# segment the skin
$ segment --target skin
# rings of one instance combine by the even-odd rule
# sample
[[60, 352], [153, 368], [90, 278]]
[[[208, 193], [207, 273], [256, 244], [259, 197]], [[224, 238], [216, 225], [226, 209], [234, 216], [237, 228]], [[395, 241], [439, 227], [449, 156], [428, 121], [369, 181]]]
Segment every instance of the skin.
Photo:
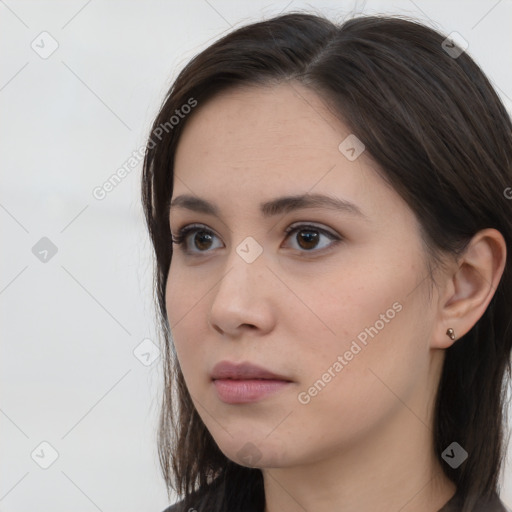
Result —
[[[467, 333], [485, 311], [503, 272], [506, 250], [502, 235], [492, 228], [476, 234], [461, 261], [447, 260], [447, 268], [436, 275], [437, 286], [431, 287], [417, 221], [410, 207], [378, 175], [367, 151], [351, 162], [337, 148], [351, 131], [332, 114], [318, 95], [296, 83], [267, 87], [246, 87], [222, 93], [199, 107], [188, 120], [176, 153], [173, 197], [190, 193], [218, 204], [222, 218], [178, 208], [170, 210], [170, 225], [174, 236], [182, 226], [197, 222], [213, 232], [213, 239], [200, 242], [193, 233], [188, 236], [188, 248], [198, 256], [185, 255], [183, 245], [174, 247], [166, 295], [168, 316], [180, 365], [196, 409], [225, 456], [245, 466], [238, 453], [244, 446], [260, 458], [251, 466], [263, 469], [267, 512], [328, 511], [358, 512], [362, 510], [436, 512], [455, 494], [455, 486], [445, 477], [432, 449], [433, 402], [446, 350], [453, 342], [445, 333], [450, 326], [458, 338]], [[294, 381], [286, 388], [256, 403], [227, 404], [219, 400], [209, 375], [214, 365], [221, 360], [253, 362]], [[366, 217], [319, 208], [297, 211], [263, 219], [258, 203], [287, 194], [324, 193], [352, 201]], [[298, 396], [319, 380], [365, 328], [373, 325], [397, 302], [403, 307], [308, 404], [299, 403]], [[341, 243], [328, 250], [331, 240], [323, 234], [316, 244], [301, 241], [301, 232], [283, 234], [287, 226], [308, 222], [344, 237]], [[248, 235], [256, 239], [264, 252], [250, 264], [235, 251]]]

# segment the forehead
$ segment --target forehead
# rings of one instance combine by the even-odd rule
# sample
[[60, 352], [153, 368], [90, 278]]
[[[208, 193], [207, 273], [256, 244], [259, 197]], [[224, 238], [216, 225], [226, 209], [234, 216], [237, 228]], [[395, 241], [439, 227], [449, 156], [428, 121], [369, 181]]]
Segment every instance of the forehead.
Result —
[[248, 203], [259, 205], [262, 198], [318, 193], [335, 195], [360, 205], [360, 210], [372, 209], [377, 195], [387, 193], [388, 186], [375, 174], [373, 161], [363, 153], [355, 160], [351, 161], [340, 151], [339, 145], [352, 133], [329, 109], [323, 100], [312, 91], [297, 84], [282, 84], [277, 86], [249, 87], [229, 90], [215, 96], [204, 104], [199, 103], [186, 125], [179, 141], [174, 162], [174, 196], [188, 194], [209, 198], [221, 203], [227, 198], [234, 209], [248, 209]]
[[203, 104], [199, 103], [186, 125], [179, 141], [175, 157], [175, 174], [193, 178], [196, 170], [200, 170], [204, 180], [213, 177], [220, 179], [229, 173], [229, 180], [235, 179], [239, 182], [251, 178], [251, 171], [257, 171], [257, 175], [261, 180], [298, 178], [307, 170], [314, 178], [319, 172], [326, 171], [340, 160], [339, 144], [350, 132], [327, 108], [319, 97], [311, 91], [299, 85], [280, 84], [276, 86], [236, 88], [223, 92]]
[[[242, 165], [246, 160], [263, 162], [271, 158], [275, 164], [284, 157], [292, 158], [317, 157], [319, 152], [329, 152], [337, 156], [337, 149], [342, 133], [349, 134], [349, 130], [328, 110], [321, 98], [311, 91], [297, 84], [282, 84], [271, 86], [257, 86], [232, 89], [223, 92], [209, 100], [203, 105], [199, 104], [192, 117], [188, 121], [180, 140], [176, 156], [176, 163], [178, 168], [185, 151], [188, 162], [192, 157], [196, 160], [207, 158], [214, 161], [229, 158], [230, 162]], [[193, 155], [187, 149], [193, 149]]]

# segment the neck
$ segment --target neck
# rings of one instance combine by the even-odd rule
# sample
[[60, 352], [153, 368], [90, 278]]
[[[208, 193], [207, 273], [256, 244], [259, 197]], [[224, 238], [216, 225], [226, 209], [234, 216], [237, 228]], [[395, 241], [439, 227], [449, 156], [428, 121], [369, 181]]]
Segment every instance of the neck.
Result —
[[421, 439], [410, 435], [394, 441], [386, 447], [385, 454], [382, 448], [371, 442], [357, 445], [334, 456], [307, 466], [269, 469], [263, 470], [266, 503], [265, 512], [301, 512], [312, 510], [316, 512], [331, 512], [335, 510], [342, 512], [357, 512], [375, 510], [386, 512], [437, 512], [455, 493], [456, 487], [444, 474], [440, 465], [433, 457], [424, 456], [417, 448]]

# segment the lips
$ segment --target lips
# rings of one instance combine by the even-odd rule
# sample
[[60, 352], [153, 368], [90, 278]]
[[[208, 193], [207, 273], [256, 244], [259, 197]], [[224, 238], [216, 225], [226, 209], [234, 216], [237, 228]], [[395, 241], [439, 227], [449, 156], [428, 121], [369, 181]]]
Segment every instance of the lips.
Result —
[[255, 379], [291, 382], [291, 380], [285, 376], [278, 374], [259, 366], [249, 363], [244, 363], [238, 364], [227, 361], [221, 361], [214, 366], [211, 375], [212, 380], [230, 379], [235, 380], [255, 380]]

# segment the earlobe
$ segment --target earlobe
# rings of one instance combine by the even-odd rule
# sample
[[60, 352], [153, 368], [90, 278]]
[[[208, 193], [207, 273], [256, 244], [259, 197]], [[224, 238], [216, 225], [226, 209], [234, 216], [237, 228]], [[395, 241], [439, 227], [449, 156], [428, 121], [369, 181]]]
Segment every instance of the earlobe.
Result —
[[432, 344], [432, 348], [448, 348], [472, 329], [485, 312], [494, 295], [504, 271], [507, 253], [505, 240], [498, 230], [491, 228], [487, 228], [476, 233], [459, 259], [457, 267], [448, 279], [444, 297], [440, 297], [440, 313], [438, 317], [438, 324]]

